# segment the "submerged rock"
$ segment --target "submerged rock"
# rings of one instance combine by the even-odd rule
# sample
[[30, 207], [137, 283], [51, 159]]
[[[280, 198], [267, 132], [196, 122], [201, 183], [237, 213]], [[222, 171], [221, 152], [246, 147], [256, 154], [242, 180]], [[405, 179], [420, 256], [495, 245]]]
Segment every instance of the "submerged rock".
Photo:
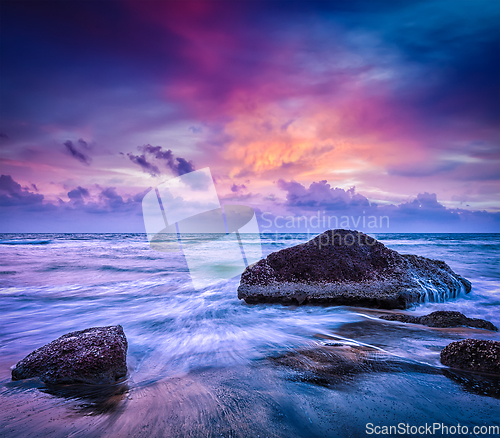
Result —
[[467, 339], [461, 341], [453, 342], [444, 348], [441, 352], [441, 363], [447, 366], [463, 370], [489, 373], [500, 374], [500, 342], [496, 341]]
[[127, 374], [126, 357], [128, 343], [122, 327], [118, 326], [96, 327], [68, 333], [36, 350], [17, 363], [16, 367], [12, 371], [12, 379], [17, 380], [34, 377], [38, 377], [47, 384], [66, 384], [75, 383], [98, 384], [110, 384]]
[[404, 309], [425, 299], [439, 301], [457, 296], [461, 291], [468, 293], [471, 289], [470, 282], [452, 271], [446, 263], [414, 255], [402, 255], [363, 233], [349, 230], [329, 230], [302, 244], [275, 252], [256, 263], [247, 267], [242, 274], [237, 296], [249, 304], [264, 303], [346, 305], [393, 309]]
[[387, 371], [389, 366], [386, 357], [377, 358], [378, 351], [368, 347], [345, 345], [338, 343], [331, 343], [323, 346], [319, 346], [311, 348], [306, 348], [287, 352], [279, 356], [268, 358], [275, 366], [282, 366], [290, 369], [297, 373], [296, 377], [300, 380], [315, 384], [324, 385], [336, 384], [349, 379], [359, 374], [377, 371]]
[[397, 321], [407, 323], [421, 324], [431, 327], [441, 328], [464, 327], [469, 327], [496, 331], [499, 329], [490, 322], [483, 319], [469, 318], [459, 312], [453, 311], [436, 311], [427, 315], [418, 317], [404, 314], [393, 314], [380, 316], [380, 319], [391, 321]]
[[481, 373], [481, 374], [455, 369], [448, 368], [443, 370], [443, 375], [455, 382], [465, 391], [474, 394], [500, 399], [500, 374], [498, 375]]
[[297, 372], [300, 379], [311, 383], [324, 384], [338, 383], [359, 374], [374, 372], [434, 372], [430, 366], [405, 360], [371, 347], [359, 345], [351, 345], [334, 342], [315, 347], [296, 350], [287, 352], [279, 356], [268, 358], [272, 363], [289, 368]]

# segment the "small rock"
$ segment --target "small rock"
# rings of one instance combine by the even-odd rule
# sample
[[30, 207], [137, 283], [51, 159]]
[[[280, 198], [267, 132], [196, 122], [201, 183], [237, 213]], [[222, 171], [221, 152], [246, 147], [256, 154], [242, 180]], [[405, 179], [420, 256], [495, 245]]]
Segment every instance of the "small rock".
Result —
[[498, 328], [490, 322], [482, 319], [473, 318], [469, 318], [459, 312], [453, 311], [436, 311], [427, 315], [418, 317], [404, 314], [393, 314], [380, 316], [380, 319], [391, 321], [397, 321], [407, 323], [420, 324], [432, 327], [441, 328], [464, 327], [470, 327], [494, 331], [498, 331]]
[[34, 377], [38, 377], [46, 384], [66, 384], [75, 383], [98, 384], [110, 384], [127, 375], [126, 356], [128, 345], [122, 326], [118, 326], [96, 327], [68, 333], [36, 350], [17, 363], [16, 367], [12, 371], [12, 380], [18, 380]]
[[461, 341], [453, 342], [444, 348], [441, 352], [441, 364], [454, 368], [471, 371], [500, 374], [500, 342], [496, 341], [467, 339]]

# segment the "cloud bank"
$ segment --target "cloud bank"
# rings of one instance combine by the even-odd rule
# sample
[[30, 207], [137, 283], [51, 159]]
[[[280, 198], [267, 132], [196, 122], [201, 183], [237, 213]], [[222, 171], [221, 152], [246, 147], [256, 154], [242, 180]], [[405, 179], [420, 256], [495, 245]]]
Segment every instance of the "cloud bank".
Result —
[[[234, 194], [237, 198], [221, 198], [223, 204], [241, 203], [255, 208], [261, 232], [297, 233], [301, 232], [318, 233], [330, 228], [345, 228], [362, 230], [371, 233], [412, 232], [500, 232], [500, 213], [447, 208], [438, 201], [436, 194], [426, 192], [420, 193], [412, 200], [398, 204], [379, 205], [356, 191], [354, 187], [347, 190], [332, 187], [325, 181], [313, 182], [308, 187], [295, 181], [278, 180], [277, 186], [284, 195], [267, 200], [252, 195], [239, 199], [238, 189]], [[104, 187], [96, 186], [91, 189], [79, 186], [67, 192], [67, 201], [60, 199], [56, 202], [44, 201], [44, 195], [24, 189], [9, 175], [0, 175], [1, 232], [145, 232], [142, 217], [141, 202], [143, 197], [150, 189], [143, 190], [133, 195], [124, 196], [119, 194], [116, 187]]]

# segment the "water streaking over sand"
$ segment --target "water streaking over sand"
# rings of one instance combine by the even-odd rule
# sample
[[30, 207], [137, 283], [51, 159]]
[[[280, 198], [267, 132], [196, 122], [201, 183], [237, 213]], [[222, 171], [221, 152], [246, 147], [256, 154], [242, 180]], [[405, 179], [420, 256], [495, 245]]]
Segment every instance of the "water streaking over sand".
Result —
[[[0, 425], [6, 436], [243, 436], [363, 436], [366, 422], [440, 422], [473, 425], [493, 422], [500, 402], [485, 390], [479, 377], [446, 375], [439, 362], [439, 351], [450, 342], [468, 337], [500, 340], [499, 334], [476, 329], [436, 329], [378, 320], [383, 311], [358, 308], [266, 305], [249, 306], [237, 299], [238, 278], [194, 290], [183, 254], [152, 252], [143, 234], [0, 235], [0, 398], [3, 408]], [[92, 387], [86, 395], [68, 388], [68, 393], [45, 389], [37, 381], [10, 382], [10, 367], [32, 350], [68, 332], [89, 327], [122, 324], [129, 341], [129, 379], [112, 390]], [[410, 311], [419, 316], [438, 309], [458, 310], [470, 317], [485, 318], [500, 327], [500, 271], [500, 235], [387, 234], [374, 236], [393, 249], [446, 261], [453, 270], [472, 281], [472, 292], [445, 303], [426, 303]], [[269, 358], [296, 349], [321, 345], [334, 339], [379, 349], [400, 361], [399, 370], [359, 374], [341, 382], [320, 384], [270, 362]], [[277, 241], [271, 235], [262, 235], [264, 254], [308, 240], [305, 234]], [[249, 244], [256, 236], [246, 235], [242, 236]]]

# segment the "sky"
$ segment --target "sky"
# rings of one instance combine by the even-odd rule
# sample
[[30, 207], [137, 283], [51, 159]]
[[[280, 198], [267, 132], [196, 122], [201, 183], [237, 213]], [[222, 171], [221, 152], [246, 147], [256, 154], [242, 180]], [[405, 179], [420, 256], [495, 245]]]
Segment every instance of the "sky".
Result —
[[[209, 167], [221, 205], [244, 205], [254, 208], [261, 231], [296, 232], [328, 227], [349, 228], [373, 232], [500, 232], [500, 2], [492, 0], [400, 1], [147, 1], [0, 1], [0, 232], [144, 232], [141, 202], [146, 193], [168, 180]], [[321, 217], [313, 227], [311, 217]]]

